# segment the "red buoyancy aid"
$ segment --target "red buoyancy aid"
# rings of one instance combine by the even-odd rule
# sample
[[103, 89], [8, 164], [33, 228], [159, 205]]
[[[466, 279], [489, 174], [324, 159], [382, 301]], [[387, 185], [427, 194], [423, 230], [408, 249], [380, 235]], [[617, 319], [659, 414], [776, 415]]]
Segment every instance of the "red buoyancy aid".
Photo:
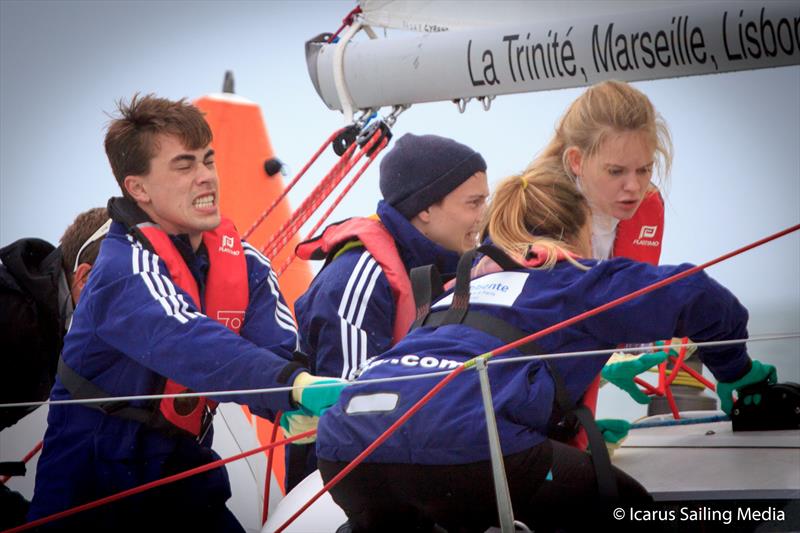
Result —
[[298, 244], [295, 251], [298, 258], [319, 260], [331, 257], [348, 241], [360, 241], [377, 262], [385, 274], [393, 295], [395, 304], [395, 315], [392, 344], [395, 344], [407, 334], [416, 314], [409, 276], [398, 252], [394, 239], [375, 214], [374, 216], [365, 218], [353, 218], [328, 226], [320, 236]]
[[[664, 224], [664, 203], [659, 191], [655, 189], [646, 194], [639, 207], [631, 219], [619, 221], [611, 257], [622, 257], [657, 265], [660, 258]], [[599, 374], [586, 390], [581, 402], [590, 409], [593, 415], [595, 414], [601, 379]], [[582, 428], [568, 444], [584, 451], [588, 445], [588, 439], [585, 432]]]
[[[249, 300], [247, 269], [245, 258], [239, 234], [230, 220], [223, 218], [217, 228], [203, 233], [202, 238], [208, 252], [210, 265], [205, 287], [205, 314], [221, 323], [238, 334], [243, 323]], [[150, 243], [154, 251], [166, 264], [173, 281], [190, 296], [197, 309], [202, 309], [202, 302], [197, 284], [192, 274], [179, 252], [166, 233], [157, 226], [147, 223], [136, 226]], [[213, 410], [217, 403], [203, 397], [193, 398], [166, 398], [161, 400], [159, 410], [165, 419], [175, 426], [196, 436], [200, 436], [207, 406]], [[186, 393], [189, 389], [168, 378], [164, 386], [163, 394]]]
[[651, 264], [657, 266], [660, 256], [664, 225], [664, 202], [658, 190], [654, 189], [646, 194], [639, 207], [631, 219], [621, 220], [618, 224], [612, 253], [612, 257], [623, 257]]

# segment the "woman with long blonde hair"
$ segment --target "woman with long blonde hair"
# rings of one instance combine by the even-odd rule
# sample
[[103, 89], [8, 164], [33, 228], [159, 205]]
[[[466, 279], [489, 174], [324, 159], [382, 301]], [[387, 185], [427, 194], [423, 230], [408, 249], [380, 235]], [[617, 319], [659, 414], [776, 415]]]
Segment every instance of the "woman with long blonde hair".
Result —
[[[592, 223], [592, 248], [590, 256], [596, 259], [623, 257], [655, 264], [659, 262], [664, 229], [664, 203], [659, 190], [667, 185], [672, 161], [672, 143], [668, 127], [645, 94], [625, 82], [610, 80], [591, 86], [569, 106], [559, 122], [550, 142], [528, 168], [560, 166], [586, 197], [590, 207]], [[584, 432], [568, 421], [563, 421], [553, 428], [559, 431], [558, 437], [581, 449], [586, 449], [588, 441]], [[581, 401], [595, 413], [600, 381], [599, 374]]]
[[666, 187], [672, 161], [672, 145], [668, 127], [647, 96], [627, 83], [612, 80], [602, 82], [589, 88], [570, 105], [557, 126], [550, 142], [529, 167], [561, 165], [588, 200], [593, 218], [592, 239], [594, 259], [603, 259], [621, 256], [656, 264], [660, 256], [663, 227], [663, 203], [658, 187]]

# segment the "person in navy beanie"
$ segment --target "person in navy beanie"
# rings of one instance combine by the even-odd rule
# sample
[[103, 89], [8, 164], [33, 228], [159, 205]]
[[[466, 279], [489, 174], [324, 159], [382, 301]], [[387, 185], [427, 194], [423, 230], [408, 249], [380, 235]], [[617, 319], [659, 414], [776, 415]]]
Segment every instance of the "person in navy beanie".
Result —
[[[436, 135], [417, 135], [409, 133], [399, 138], [380, 163], [380, 188], [383, 198], [378, 204], [376, 216], [352, 218], [327, 227], [321, 235], [297, 246], [297, 256], [307, 259], [323, 259], [327, 262], [306, 291], [295, 303], [300, 349], [308, 358], [310, 367], [316, 374], [351, 379], [366, 360], [389, 349], [406, 334], [415, 316], [414, 302], [408, 274], [412, 268], [434, 263], [442, 273], [454, 272], [460, 255], [477, 245], [480, 226], [488, 198], [487, 165], [480, 153], [454, 140]], [[313, 445], [292, 445], [287, 452], [287, 491], [317, 468]]]
[[481, 172], [485, 173], [487, 166], [482, 156], [471, 148], [450, 139], [434, 135], [416, 135], [408, 133], [399, 139], [392, 150], [385, 156], [380, 165], [380, 189], [385, 201], [408, 219], [412, 220], [417, 214], [438, 202], [476, 173]]

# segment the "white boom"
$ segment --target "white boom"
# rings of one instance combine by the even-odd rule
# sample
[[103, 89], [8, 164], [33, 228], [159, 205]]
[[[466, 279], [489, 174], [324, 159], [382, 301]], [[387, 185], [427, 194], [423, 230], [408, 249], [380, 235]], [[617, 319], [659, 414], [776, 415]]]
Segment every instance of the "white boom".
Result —
[[[638, 9], [625, 13], [599, 13], [587, 18], [538, 20], [522, 18], [516, 24], [420, 34], [393, 39], [376, 39], [326, 44], [320, 37], [305, 44], [309, 73], [318, 93], [329, 108], [344, 111], [346, 116], [356, 110], [426, 102], [454, 100], [590, 85], [606, 79], [633, 81], [776, 67], [800, 64], [800, 2], [762, 2], [718, 2], [693, 5], [679, 4], [647, 10]], [[340, 60], [335, 58], [339, 46]]]

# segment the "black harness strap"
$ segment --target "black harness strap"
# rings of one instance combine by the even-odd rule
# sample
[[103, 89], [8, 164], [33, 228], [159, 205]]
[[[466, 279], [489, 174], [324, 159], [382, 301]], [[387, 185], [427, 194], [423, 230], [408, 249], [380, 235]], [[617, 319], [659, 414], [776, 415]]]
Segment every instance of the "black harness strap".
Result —
[[[203, 415], [200, 432], [197, 436], [181, 429], [167, 421], [160, 413], [158, 405], [159, 400], [153, 400], [148, 403], [149, 408], [139, 407], [132, 407], [128, 401], [113, 401], [82, 404], [83, 406], [97, 410], [107, 415], [119, 417], [141, 423], [148, 427], [165, 433], [171, 436], [188, 436], [200, 442], [203, 440], [213, 420], [213, 414], [208, 408]], [[60, 356], [58, 363], [58, 376], [64, 386], [74, 399], [96, 399], [114, 397], [76, 372], [64, 362]]]
[[[513, 342], [527, 336], [525, 332], [505, 321], [487, 313], [469, 310], [471, 269], [477, 253], [482, 253], [490, 257], [504, 270], [517, 270], [524, 268], [509, 257], [501, 250], [492, 245], [485, 245], [465, 253], [459, 261], [452, 305], [447, 309], [430, 312], [432, 300], [442, 293], [443, 289], [438, 272], [433, 266], [416, 268], [410, 273], [417, 311], [417, 317], [411, 329], [422, 327], [436, 328], [444, 325], [461, 324], [489, 334], [506, 343]], [[555, 390], [555, 404], [564, 416], [573, 415], [585, 429], [589, 441], [600, 497], [607, 501], [615, 501], [618, 497], [618, 488], [605, 441], [590, 411], [586, 406], [576, 404], [570, 397], [562, 377], [553, 365], [545, 364], [554, 380]], [[543, 352], [536, 342], [529, 342], [517, 348], [524, 354], [539, 355]]]
[[427, 265], [425, 266], [413, 268], [410, 273], [410, 278], [416, 311], [416, 318], [409, 329], [412, 330], [418, 328], [424, 323], [430, 312], [431, 302], [439, 297], [443, 291], [443, 283], [438, 268], [434, 265]]
[[[447, 311], [447, 316], [437, 320], [436, 326], [450, 324], [464, 323], [468, 314], [470, 292], [471, 270], [476, 258], [479, 253], [489, 256], [504, 270], [516, 270], [522, 267], [501, 250], [493, 245], [483, 245], [478, 248], [470, 250], [463, 254], [459, 260], [456, 273], [452, 304]], [[417, 311], [416, 319], [411, 328], [412, 330], [423, 325], [433, 325], [428, 319], [432, 301], [438, 298], [444, 291], [441, 275], [434, 264], [412, 269], [410, 277]]]
[[463, 254], [459, 260], [457, 268], [452, 302], [443, 319], [440, 325], [455, 324], [461, 324], [468, 313], [470, 293], [471, 269], [478, 252], [477, 249], [473, 249]]
[[[460, 323], [491, 335], [508, 344], [526, 336], [526, 334], [511, 324], [490, 314], [477, 311], [469, 311]], [[450, 325], [446, 321], [448, 310], [436, 311], [429, 314], [423, 326], [436, 328], [445, 325]], [[543, 353], [535, 342], [531, 342], [523, 345], [518, 348], [519, 351], [525, 354], [537, 355]]]
[[[87, 379], [81, 376], [65, 363], [63, 358], [59, 357], [58, 366], [58, 375], [62, 383], [73, 398], [78, 399], [98, 399], [111, 397], [111, 395]], [[119, 416], [152, 426], [155, 420], [153, 411], [142, 408], [131, 407], [129, 402], [119, 401], [110, 401], [108, 402], [83, 404], [84, 406], [98, 410], [108, 415]]]
[[577, 405], [570, 397], [561, 375], [554, 366], [547, 363], [546, 365], [554, 381], [555, 387], [555, 401], [563, 413], [573, 413], [586, 431], [590, 446], [592, 463], [594, 467], [600, 496], [608, 502], [618, 500], [618, 488], [605, 441], [591, 411], [584, 405]]

